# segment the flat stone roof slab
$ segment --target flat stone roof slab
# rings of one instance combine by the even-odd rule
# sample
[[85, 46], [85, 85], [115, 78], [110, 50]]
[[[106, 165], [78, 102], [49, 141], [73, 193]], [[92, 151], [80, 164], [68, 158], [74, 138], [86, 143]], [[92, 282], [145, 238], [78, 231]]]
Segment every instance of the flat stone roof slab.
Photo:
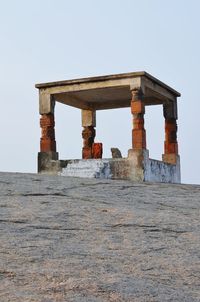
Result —
[[176, 98], [180, 96], [180, 93], [146, 72], [142, 71], [143, 72], [135, 72], [103, 76], [84, 78], [62, 81], [52, 82], [48, 83], [36, 84], [35, 87], [39, 89], [41, 94], [49, 94], [57, 101], [68, 105], [82, 109], [89, 109], [93, 110], [110, 109], [126, 107], [130, 107], [131, 95], [131, 90], [140, 87], [144, 93], [144, 99], [145, 105], [163, 104], [166, 100], [176, 101]]

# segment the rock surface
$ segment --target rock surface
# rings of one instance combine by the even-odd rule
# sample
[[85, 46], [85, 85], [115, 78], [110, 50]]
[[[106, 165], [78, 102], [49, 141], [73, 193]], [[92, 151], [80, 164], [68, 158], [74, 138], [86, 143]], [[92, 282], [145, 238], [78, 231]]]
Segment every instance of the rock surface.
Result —
[[126, 181], [117, 181], [45, 176], [30, 174], [0, 173], [0, 301], [37, 302], [46, 302], [65, 301], [81, 302], [148, 301], [200, 301], [200, 185], [139, 184]]

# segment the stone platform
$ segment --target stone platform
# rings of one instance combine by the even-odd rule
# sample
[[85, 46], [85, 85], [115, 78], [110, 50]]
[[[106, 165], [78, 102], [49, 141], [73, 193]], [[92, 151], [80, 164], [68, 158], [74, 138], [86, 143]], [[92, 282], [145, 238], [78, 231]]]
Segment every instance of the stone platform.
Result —
[[28, 174], [0, 173], [0, 301], [5, 302], [73, 302], [133, 302], [200, 301], [200, 224], [199, 220], [200, 212], [200, 185], [181, 185], [146, 183], [135, 183], [128, 181], [74, 178]]
[[50, 175], [56, 175], [87, 178], [130, 180], [136, 182], [152, 182], [175, 183], [181, 183], [180, 166], [180, 158], [177, 156], [176, 164], [171, 164], [161, 161], [149, 158], [149, 153], [147, 149], [142, 151], [137, 151], [129, 152], [129, 158], [114, 158], [92, 159], [59, 160], [57, 158], [53, 160], [51, 158], [51, 153], [43, 153], [39, 153], [38, 158], [41, 169], [38, 173]]

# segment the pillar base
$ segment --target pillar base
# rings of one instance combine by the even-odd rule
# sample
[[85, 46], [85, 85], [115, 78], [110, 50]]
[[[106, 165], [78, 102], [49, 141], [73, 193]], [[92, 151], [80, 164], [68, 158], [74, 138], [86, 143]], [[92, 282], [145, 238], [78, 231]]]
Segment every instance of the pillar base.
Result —
[[169, 154], [163, 154], [162, 157], [163, 162], [171, 164], [177, 164], [177, 163], [179, 160], [179, 156], [177, 154], [171, 153]]
[[180, 159], [178, 155], [176, 155], [176, 158], [168, 156], [164, 158], [165, 160], [161, 161], [149, 158], [149, 151], [145, 149], [130, 149], [128, 152], [128, 158], [130, 170], [129, 169], [130, 180], [142, 182], [144, 181], [152, 182], [181, 183], [180, 170]]
[[133, 160], [135, 161], [135, 165], [140, 166], [141, 166], [142, 163], [145, 158], [149, 158], [149, 150], [147, 149], [129, 149], [128, 152], [128, 159]]
[[134, 181], [138, 181], [141, 182], [145, 181], [145, 177], [144, 172], [146, 164], [149, 158], [149, 151], [146, 149], [129, 149], [128, 152], [128, 157], [130, 169], [130, 179]]
[[42, 173], [43, 172], [52, 170], [52, 166], [51, 161], [57, 161], [59, 157], [59, 156], [58, 152], [50, 151], [48, 152], [38, 152], [38, 173]]

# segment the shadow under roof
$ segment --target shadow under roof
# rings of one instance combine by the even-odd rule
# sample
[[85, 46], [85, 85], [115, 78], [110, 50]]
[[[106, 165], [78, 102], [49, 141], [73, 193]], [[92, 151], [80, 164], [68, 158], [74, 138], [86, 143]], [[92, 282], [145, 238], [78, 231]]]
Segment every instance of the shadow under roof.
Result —
[[77, 108], [95, 110], [129, 107], [132, 97], [131, 90], [136, 88], [141, 87], [144, 93], [144, 99], [145, 105], [153, 105], [162, 104], [167, 101], [175, 101], [180, 95], [180, 93], [146, 72], [142, 71], [143, 72], [135, 72], [111, 75], [92, 77], [45, 83], [37, 84], [34, 86], [39, 89], [41, 95], [44, 94], [49, 94], [57, 101]]

